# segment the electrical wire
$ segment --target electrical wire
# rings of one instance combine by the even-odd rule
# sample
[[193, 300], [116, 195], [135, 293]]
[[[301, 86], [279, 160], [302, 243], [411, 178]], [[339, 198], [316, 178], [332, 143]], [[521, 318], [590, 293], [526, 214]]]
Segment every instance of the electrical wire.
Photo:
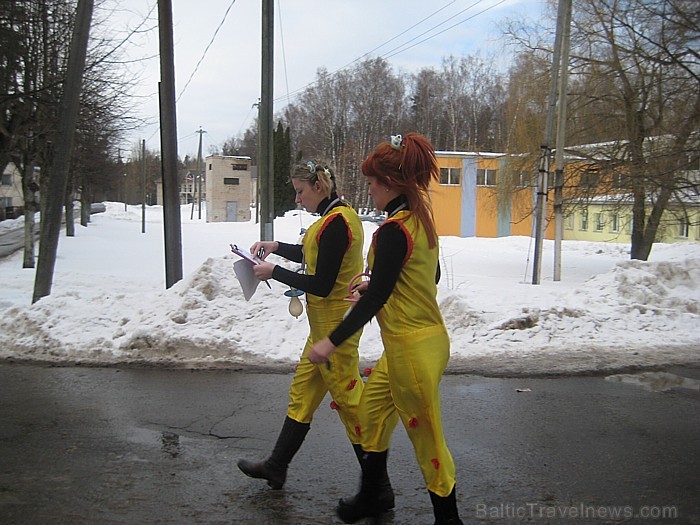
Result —
[[191, 74], [189, 78], [176, 100], [177, 103], [191, 82], [199, 67], [205, 58], [208, 51], [213, 43], [221, 28], [225, 22], [228, 15], [236, 0], [232, 0], [225, 12], [223, 17], [213, 34], [202, 55]]
[[[485, 8], [481, 11], [452, 25], [451, 26], [408, 47], [404, 47], [418, 38], [431, 32], [452, 20], [457, 16], [484, 2], [484, 0], [478, 0], [448, 19], [437, 24], [413, 38], [379, 56], [382, 58], [390, 58], [399, 54], [404, 51], [421, 44], [431, 39], [492, 9], [505, 2], [507, 0], [501, 0], [497, 3]], [[455, 2], [457, 0], [453, 0], [412, 25], [397, 35], [393, 37], [360, 56], [352, 61], [328, 74], [328, 76], [334, 75], [358, 62], [367, 56], [403, 35], [412, 29], [422, 24]], [[303, 92], [308, 88], [316, 84], [317, 81], [312, 81], [306, 85], [295, 90], [287, 94], [286, 98], [289, 99], [290, 95], [297, 95]], [[279, 97], [272, 102], [277, 103], [281, 101], [284, 97]]]
[[289, 94], [289, 87], [287, 71], [286, 58], [284, 39], [282, 22], [282, 18], [280, 0], [278, 0], [277, 4], [278, 8], [278, 14], [280, 34], [283, 63], [284, 74], [287, 93], [288, 105], [290, 101]]

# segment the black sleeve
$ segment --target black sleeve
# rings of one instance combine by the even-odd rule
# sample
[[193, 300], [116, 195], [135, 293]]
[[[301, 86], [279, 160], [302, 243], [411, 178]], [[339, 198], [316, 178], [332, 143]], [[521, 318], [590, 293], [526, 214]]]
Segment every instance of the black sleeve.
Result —
[[303, 252], [302, 245], [298, 244], [291, 244], [283, 243], [278, 241], [278, 249], [273, 252], [275, 254], [294, 262], [301, 263], [303, 256]]
[[375, 240], [375, 257], [368, 288], [348, 315], [330, 335], [330, 340], [335, 346], [339, 345], [368, 322], [375, 316], [388, 300], [396, 284], [408, 251], [408, 240], [405, 233], [398, 224], [392, 222], [385, 225], [378, 230]]
[[275, 280], [316, 296], [327, 297], [335, 284], [346, 251], [349, 245], [349, 235], [348, 228], [342, 216], [337, 214], [326, 226], [320, 237], [316, 267], [316, 273], [312, 275], [306, 275], [288, 270], [278, 265], [274, 268], [272, 276]]

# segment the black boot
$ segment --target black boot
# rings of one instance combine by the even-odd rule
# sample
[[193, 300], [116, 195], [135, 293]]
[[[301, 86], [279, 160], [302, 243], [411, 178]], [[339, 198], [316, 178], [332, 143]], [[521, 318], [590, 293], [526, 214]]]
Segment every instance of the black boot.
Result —
[[455, 487], [448, 497], [441, 497], [434, 493], [429, 491], [430, 498], [432, 503], [435, 517], [436, 518], [435, 525], [463, 525], [463, 523], [459, 517], [456, 502]]
[[382, 452], [364, 452], [359, 445], [354, 445], [362, 470], [362, 474], [360, 491], [353, 497], [340, 500], [337, 510], [338, 517], [345, 523], [354, 523], [366, 517], [375, 517], [394, 508], [394, 494], [387, 473], [387, 461], [388, 451]]
[[287, 469], [289, 464], [303, 442], [310, 428], [310, 423], [300, 423], [290, 418], [286, 417], [275, 446], [269, 458], [261, 462], [254, 462], [243, 459], [238, 461], [237, 465], [242, 472], [251, 477], [259, 479], [266, 479], [272, 489], [281, 489], [286, 481]]

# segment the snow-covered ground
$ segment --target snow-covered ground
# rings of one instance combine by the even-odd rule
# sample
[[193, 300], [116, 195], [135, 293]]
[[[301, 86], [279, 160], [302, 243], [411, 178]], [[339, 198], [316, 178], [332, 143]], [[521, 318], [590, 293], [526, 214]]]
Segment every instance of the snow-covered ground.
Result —
[[[292, 367], [298, 358], [308, 332], [305, 313], [297, 319], [288, 314], [287, 286], [271, 280], [272, 290], [260, 285], [251, 301], [245, 301], [231, 266], [239, 258], [230, 253], [229, 242], [247, 248], [260, 237], [258, 223], [206, 223], [189, 205], [182, 208], [182, 239], [184, 278], [168, 290], [165, 286], [162, 207], [147, 207], [146, 234], [141, 233], [141, 207], [107, 202], [107, 212], [94, 215], [88, 228], [78, 227], [74, 238], [61, 237], [51, 295], [31, 305], [35, 270], [23, 269], [21, 251], [0, 261], [0, 358], [105, 365], [125, 363], [198, 367]], [[451, 370], [496, 375], [606, 372], [680, 364], [700, 364], [700, 243], [656, 244], [648, 262], [629, 261], [628, 245], [571, 241], [563, 243], [561, 282], [552, 280], [553, 242], [545, 241], [540, 285], [531, 285], [534, 242], [525, 236], [494, 239], [441, 237], [442, 278], [438, 297], [452, 343]], [[296, 243], [301, 230], [317, 218], [299, 210], [274, 221], [275, 239]], [[360, 347], [362, 361], [370, 365], [382, 352], [376, 321], [365, 328]], [[377, 224], [365, 222], [365, 249]], [[271, 258], [291, 268], [296, 266], [279, 258]]]

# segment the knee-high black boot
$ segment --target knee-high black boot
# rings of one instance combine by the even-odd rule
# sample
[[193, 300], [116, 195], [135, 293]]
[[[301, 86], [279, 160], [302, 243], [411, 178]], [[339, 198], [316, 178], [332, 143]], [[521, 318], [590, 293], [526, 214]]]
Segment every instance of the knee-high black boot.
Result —
[[441, 497], [431, 491], [429, 491], [430, 498], [432, 503], [435, 517], [436, 518], [435, 525], [463, 525], [463, 522], [460, 520], [456, 504], [456, 499], [455, 488], [454, 488], [448, 497]]
[[281, 489], [286, 481], [287, 469], [289, 464], [303, 442], [310, 428], [310, 423], [300, 423], [290, 418], [286, 417], [275, 446], [269, 458], [261, 462], [255, 462], [243, 459], [238, 461], [238, 466], [241, 471], [250, 477], [267, 480], [269, 486], [273, 489]]
[[345, 523], [354, 523], [366, 517], [375, 517], [384, 512], [391, 510], [394, 506], [394, 494], [387, 474], [387, 461], [388, 451], [380, 452], [364, 452], [359, 445], [354, 445], [362, 470], [360, 491], [354, 496], [350, 498], [341, 499], [337, 508], [337, 515]]

